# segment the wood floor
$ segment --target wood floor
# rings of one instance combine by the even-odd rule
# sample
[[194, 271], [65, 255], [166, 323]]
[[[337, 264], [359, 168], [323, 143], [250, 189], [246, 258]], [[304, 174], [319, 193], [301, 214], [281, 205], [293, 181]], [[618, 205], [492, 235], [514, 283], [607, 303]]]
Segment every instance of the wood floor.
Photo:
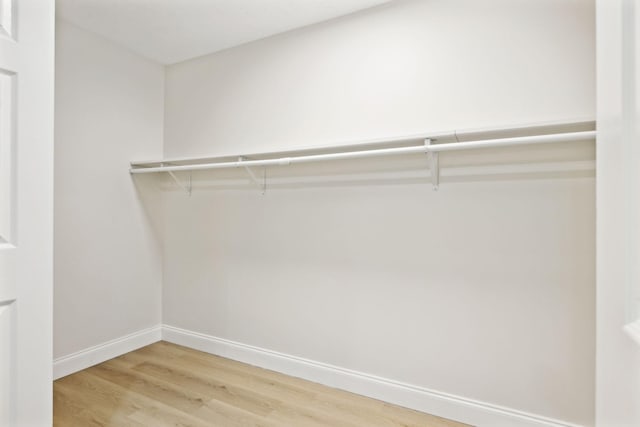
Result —
[[54, 382], [54, 427], [77, 426], [145, 426], [160, 427], [165, 426], [294, 427], [373, 427], [377, 426], [460, 427], [465, 425], [382, 402], [197, 351], [165, 342], [159, 342], [66, 377]]

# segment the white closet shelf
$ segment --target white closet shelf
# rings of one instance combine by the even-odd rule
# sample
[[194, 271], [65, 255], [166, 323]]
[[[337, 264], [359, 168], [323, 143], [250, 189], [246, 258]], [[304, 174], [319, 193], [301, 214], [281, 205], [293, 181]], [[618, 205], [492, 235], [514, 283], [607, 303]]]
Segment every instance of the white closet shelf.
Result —
[[294, 150], [227, 156], [173, 159], [168, 159], [146, 162], [132, 162], [130, 170], [131, 174], [158, 173], [168, 173], [180, 184], [173, 172], [235, 168], [245, 168], [255, 183], [257, 179], [249, 167], [259, 166], [283, 166], [300, 163], [409, 154], [428, 154], [432, 183], [436, 190], [439, 183], [439, 172], [438, 153], [442, 152], [522, 145], [545, 144], [595, 140], [596, 136], [595, 121], [582, 121], [541, 124], [514, 127], [430, 133], [332, 145]]

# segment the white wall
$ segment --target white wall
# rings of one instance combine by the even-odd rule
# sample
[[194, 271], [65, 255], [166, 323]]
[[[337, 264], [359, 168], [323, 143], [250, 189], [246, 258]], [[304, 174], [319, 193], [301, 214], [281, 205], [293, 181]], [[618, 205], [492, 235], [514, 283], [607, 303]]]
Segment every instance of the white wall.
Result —
[[419, 132], [430, 129], [470, 128], [535, 121], [557, 120], [594, 115], [594, 21], [593, 2], [578, 0], [492, 0], [487, 2], [403, 1], [366, 12], [168, 67], [166, 141], [165, 156], [177, 156], [260, 151], [270, 147], [295, 147]]
[[640, 150], [638, 145], [640, 114], [638, 107], [640, 95], [640, 8], [635, 1], [617, 0], [600, 0], [597, 7], [598, 25], [598, 132], [597, 165], [598, 175], [597, 272], [597, 380], [596, 403], [597, 425], [605, 427], [634, 427], [640, 425], [640, 340], [636, 342], [622, 330], [638, 316], [640, 266], [638, 260], [640, 244], [640, 220], [638, 214], [640, 198]]
[[94, 35], [62, 21], [58, 21], [56, 39], [55, 194], [55, 286], [54, 309], [54, 357], [59, 358], [160, 323], [161, 309], [160, 290], [162, 282], [161, 245], [151, 212], [157, 212], [160, 205], [154, 185], [138, 179], [135, 186], [127, 172], [128, 162], [133, 158], [154, 158], [162, 156], [164, 76], [164, 67], [141, 58]]
[[[269, 176], [280, 175], [283, 184], [261, 196], [240, 174], [198, 173], [192, 198], [178, 191], [166, 191], [163, 320], [170, 325], [564, 421], [591, 426], [594, 418], [594, 174], [518, 174], [500, 178], [479, 176], [444, 184], [440, 192], [433, 193], [423, 172], [424, 160], [403, 158], [390, 162], [355, 162], [269, 170]], [[165, 157], [230, 154], [298, 147], [424, 131], [486, 127], [593, 116], [595, 107], [594, 4], [588, 1], [561, 0], [527, 1], [404, 1], [169, 67], [166, 75]], [[525, 164], [532, 155], [542, 161], [562, 157], [555, 148], [488, 153]], [[576, 144], [561, 155], [573, 159], [593, 159], [592, 147]], [[308, 174], [329, 179], [340, 173], [339, 183], [300, 184]], [[491, 156], [469, 154], [465, 162], [493, 163]], [[354, 168], [374, 178], [357, 183]], [[372, 173], [379, 168], [391, 170], [391, 177]], [[413, 175], [402, 179], [404, 165]], [[216, 185], [217, 176], [228, 180]]]

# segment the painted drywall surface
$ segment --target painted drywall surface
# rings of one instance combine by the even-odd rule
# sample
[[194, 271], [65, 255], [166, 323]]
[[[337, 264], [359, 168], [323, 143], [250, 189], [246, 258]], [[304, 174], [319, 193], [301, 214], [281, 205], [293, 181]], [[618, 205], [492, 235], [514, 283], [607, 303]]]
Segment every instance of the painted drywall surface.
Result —
[[150, 212], [157, 214], [158, 200], [152, 186], [140, 179], [135, 186], [126, 169], [131, 158], [154, 158], [162, 155], [164, 70], [161, 66], [143, 59], [92, 34], [59, 20], [57, 24], [56, 60], [55, 171], [55, 249], [54, 358], [64, 356], [160, 323], [161, 245]]
[[362, 13], [169, 67], [167, 77], [166, 156], [253, 153], [269, 147], [287, 148], [415, 133], [427, 130], [469, 128], [563, 119], [594, 115], [594, 18], [592, 2], [568, 0], [494, 0], [487, 2], [437, 0], [433, 1], [403, 1]]
[[[640, 29], [640, 9], [632, 10], [635, 2], [601, 0], [597, 5], [598, 26], [598, 132], [597, 165], [598, 172], [597, 199], [598, 220], [597, 225], [597, 362], [596, 417], [598, 426], [615, 427], [630, 427], [640, 425], [640, 348], [622, 329], [625, 324], [632, 321], [635, 314], [632, 305], [639, 301], [632, 296], [637, 294], [639, 227], [637, 212], [640, 189], [638, 139], [638, 113], [636, 105], [640, 96], [640, 88], [637, 84], [640, 56], [640, 44], [633, 45], [633, 30], [635, 26], [635, 41]], [[625, 35], [631, 38], [624, 41]]]
[[[179, 327], [587, 426], [593, 425], [594, 367], [594, 180], [592, 176], [546, 176], [536, 179], [470, 179], [445, 186], [434, 194], [426, 179], [395, 180], [384, 177], [356, 185], [348, 176], [356, 161], [344, 167], [342, 184], [290, 185], [261, 194], [247, 185], [209, 189], [214, 174], [197, 174], [192, 198], [178, 191], [165, 192], [163, 322]], [[406, 1], [169, 67], [166, 80], [165, 153], [167, 157], [264, 151], [441, 129], [487, 127], [594, 115], [594, 4], [576, 1], [459, 1]], [[330, 165], [308, 166], [273, 173], [334, 176]], [[381, 162], [378, 167], [395, 169], [399, 165]]]
[[171, 193], [166, 216], [180, 225], [167, 228], [164, 322], [180, 327], [434, 389], [549, 416], [589, 423], [593, 385], [593, 182], [590, 178], [567, 181], [453, 184], [433, 194], [427, 184], [290, 190], [273, 190], [264, 198], [255, 191], [197, 194], [187, 200], [182, 193]]

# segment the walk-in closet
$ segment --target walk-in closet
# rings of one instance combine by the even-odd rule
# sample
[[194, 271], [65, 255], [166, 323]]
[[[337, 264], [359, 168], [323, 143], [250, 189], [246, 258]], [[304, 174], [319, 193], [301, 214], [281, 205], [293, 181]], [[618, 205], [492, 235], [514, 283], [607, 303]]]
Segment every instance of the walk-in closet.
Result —
[[640, 427], [640, 59], [640, 3], [627, 0], [0, 0], [0, 426], [389, 427]]

